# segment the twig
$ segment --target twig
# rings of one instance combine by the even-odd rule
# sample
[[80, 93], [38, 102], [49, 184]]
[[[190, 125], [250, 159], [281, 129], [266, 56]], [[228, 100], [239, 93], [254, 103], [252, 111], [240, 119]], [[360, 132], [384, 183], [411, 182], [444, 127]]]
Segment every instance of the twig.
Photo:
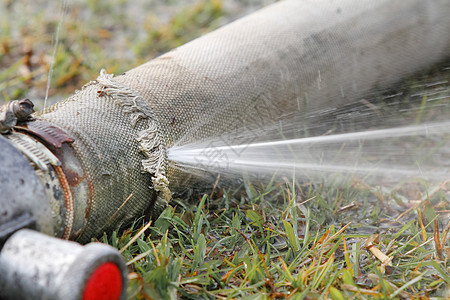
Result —
[[122, 248], [121, 248], [119, 252], [122, 253], [142, 235], [148, 228], [151, 224], [151, 221], [141, 229], [126, 245]]

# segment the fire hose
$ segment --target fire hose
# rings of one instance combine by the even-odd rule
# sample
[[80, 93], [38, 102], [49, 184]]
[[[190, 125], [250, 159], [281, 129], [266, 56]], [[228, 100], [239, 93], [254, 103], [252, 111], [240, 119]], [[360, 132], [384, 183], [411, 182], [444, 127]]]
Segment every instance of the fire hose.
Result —
[[[251, 125], [248, 116], [259, 114], [257, 122], [272, 123], [281, 114], [297, 110], [310, 110], [327, 105], [337, 107], [354, 100], [375, 88], [386, 88], [403, 78], [448, 58], [450, 47], [450, 4], [447, 0], [373, 1], [280, 1], [279, 2], [184, 45], [123, 74], [115, 76], [102, 71], [97, 79], [87, 84], [69, 98], [33, 115], [30, 100], [12, 102], [0, 108], [1, 181], [2, 203], [0, 207], [0, 291], [2, 296], [12, 298], [84, 299], [90, 281], [96, 273], [113, 274], [105, 285], [120, 286], [113, 296], [125, 296], [126, 270], [119, 254], [106, 246], [93, 245], [81, 246], [72, 242], [54, 240], [48, 236], [72, 240], [83, 244], [142, 215], [156, 218], [167, 205], [173, 192], [185, 186], [189, 176], [168, 166], [167, 151], [170, 147], [229, 133], [235, 129]], [[76, 283], [69, 292], [60, 283], [65, 280]], [[261, 115], [261, 106], [269, 112]]]

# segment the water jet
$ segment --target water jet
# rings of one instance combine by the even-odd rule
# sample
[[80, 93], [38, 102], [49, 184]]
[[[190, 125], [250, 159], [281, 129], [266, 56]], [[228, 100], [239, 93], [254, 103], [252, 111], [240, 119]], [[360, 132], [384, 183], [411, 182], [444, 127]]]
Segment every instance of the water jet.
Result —
[[[411, 119], [411, 111], [415, 117], [411, 123], [402, 123], [392, 129], [384, 126], [371, 128], [354, 121], [370, 118], [385, 113], [371, 97], [382, 97], [387, 106], [394, 107], [396, 98], [382, 94], [403, 79], [443, 62], [448, 61], [450, 21], [447, 1], [342, 1], [333, 2], [283, 1], [217, 30], [120, 75], [114, 76], [103, 71], [98, 78], [87, 84], [72, 96], [10, 127], [3, 136], [27, 157], [43, 187], [49, 213], [53, 215], [46, 233], [84, 243], [143, 214], [156, 218], [166, 206], [173, 192], [183, 189], [198, 178], [192, 175], [192, 170], [236, 173], [241, 171], [258, 172], [262, 169], [306, 172], [307, 176], [329, 171], [384, 174], [392, 172], [395, 177], [423, 175], [441, 180], [448, 179], [448, 152], [437, 151], [431, 158], [432, 164], [419, 162], [422, 156], [416, 155], [417, 145], [434, 143], [435, 147], [422, 149], [445, 149], [448, 142], [448, 79], [435, 82], [430, 91], [422, 95], [423, 105], [411, 107], [399, 100], [399, 107], [404, 106], [401, 118]], [[421, 120], [429, 105], [440, 105], [439, 114], [432, 117], [433, 122]], [[219, 165], [224, 156], [234, 165], [224, 168]], [[419, 144], [403, 147], [420, 135]], [[387, 168], [400, 161], [402, 167], [398, 169]], [[354, 161], [357, 156], [369, 161]], [[423, 171], [423, 165], [432, 167]], [[346, 129], [355, 126], [354, 132]], [[384, 91], [374, 96], [374, 91]], [[206, 170], [201, 164], [206, 161]]]

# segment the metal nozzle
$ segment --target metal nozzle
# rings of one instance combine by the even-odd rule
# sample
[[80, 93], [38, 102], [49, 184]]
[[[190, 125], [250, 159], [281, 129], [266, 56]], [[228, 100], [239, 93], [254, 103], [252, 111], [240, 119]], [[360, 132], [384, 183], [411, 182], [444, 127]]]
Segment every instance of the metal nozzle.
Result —
[[[17, 122], [28, 121], [33, 105], [30, 100], [26, 99], [21, 101], [13, 101], [0, 108], [0, 130], [4, 135], [0, 135], [0, 295], [0, 299], [70, 299], [74, 300], [101, 299], [121, 299], [125, 297], [127, 281], [127, 271], [123, 258], [117, 250], [104, 244], [94, 243], [83, 246], [77, 243], [61, 240], [51, 236], [70, 237], [73, 221], [73, 204], [71, 197], [71, 191], [62, 167], [69, 169], [70, 158], [62, 161], [40, 141], [48, 141], [38, 135], [28, 134], [27, 130], [34, 134], [35, 127], [17, 126]], [[51, 130], [49, 141], [59, 147], [72, 140], [61, 134], [55, 136]], [[49, 133], [44, 130], [43, 134]]]
[[59, 299], [74, 300], [97, 299], [124, 299], [126, 294], [127, 276], [127, 270], [123, 259], [119, 251], [109, 246], [98, 243], [93, 243], [83, 246], [74, 242], [66, 241], [51, 237], [32, 230], [22, 229], [13, 234], [7, 241], [0, 253], [0, 294], [3, 299]]

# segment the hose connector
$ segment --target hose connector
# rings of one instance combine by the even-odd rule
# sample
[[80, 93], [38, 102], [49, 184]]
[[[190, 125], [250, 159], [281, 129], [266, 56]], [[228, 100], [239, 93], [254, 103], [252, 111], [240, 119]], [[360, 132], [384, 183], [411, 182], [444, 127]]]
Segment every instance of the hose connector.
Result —
[[107, 245], [96, 243], [91, 243], [84, 246], [74, 242], [57, 239], [29, 229], [22, 229], [13, 234], [6, 242], [0, 253], [0, 294], [3, 299], [63, 299], [67, 300], [110, 299], [125, 299], [127, 282], [127, 271], [125, 263], [119, 251]]

